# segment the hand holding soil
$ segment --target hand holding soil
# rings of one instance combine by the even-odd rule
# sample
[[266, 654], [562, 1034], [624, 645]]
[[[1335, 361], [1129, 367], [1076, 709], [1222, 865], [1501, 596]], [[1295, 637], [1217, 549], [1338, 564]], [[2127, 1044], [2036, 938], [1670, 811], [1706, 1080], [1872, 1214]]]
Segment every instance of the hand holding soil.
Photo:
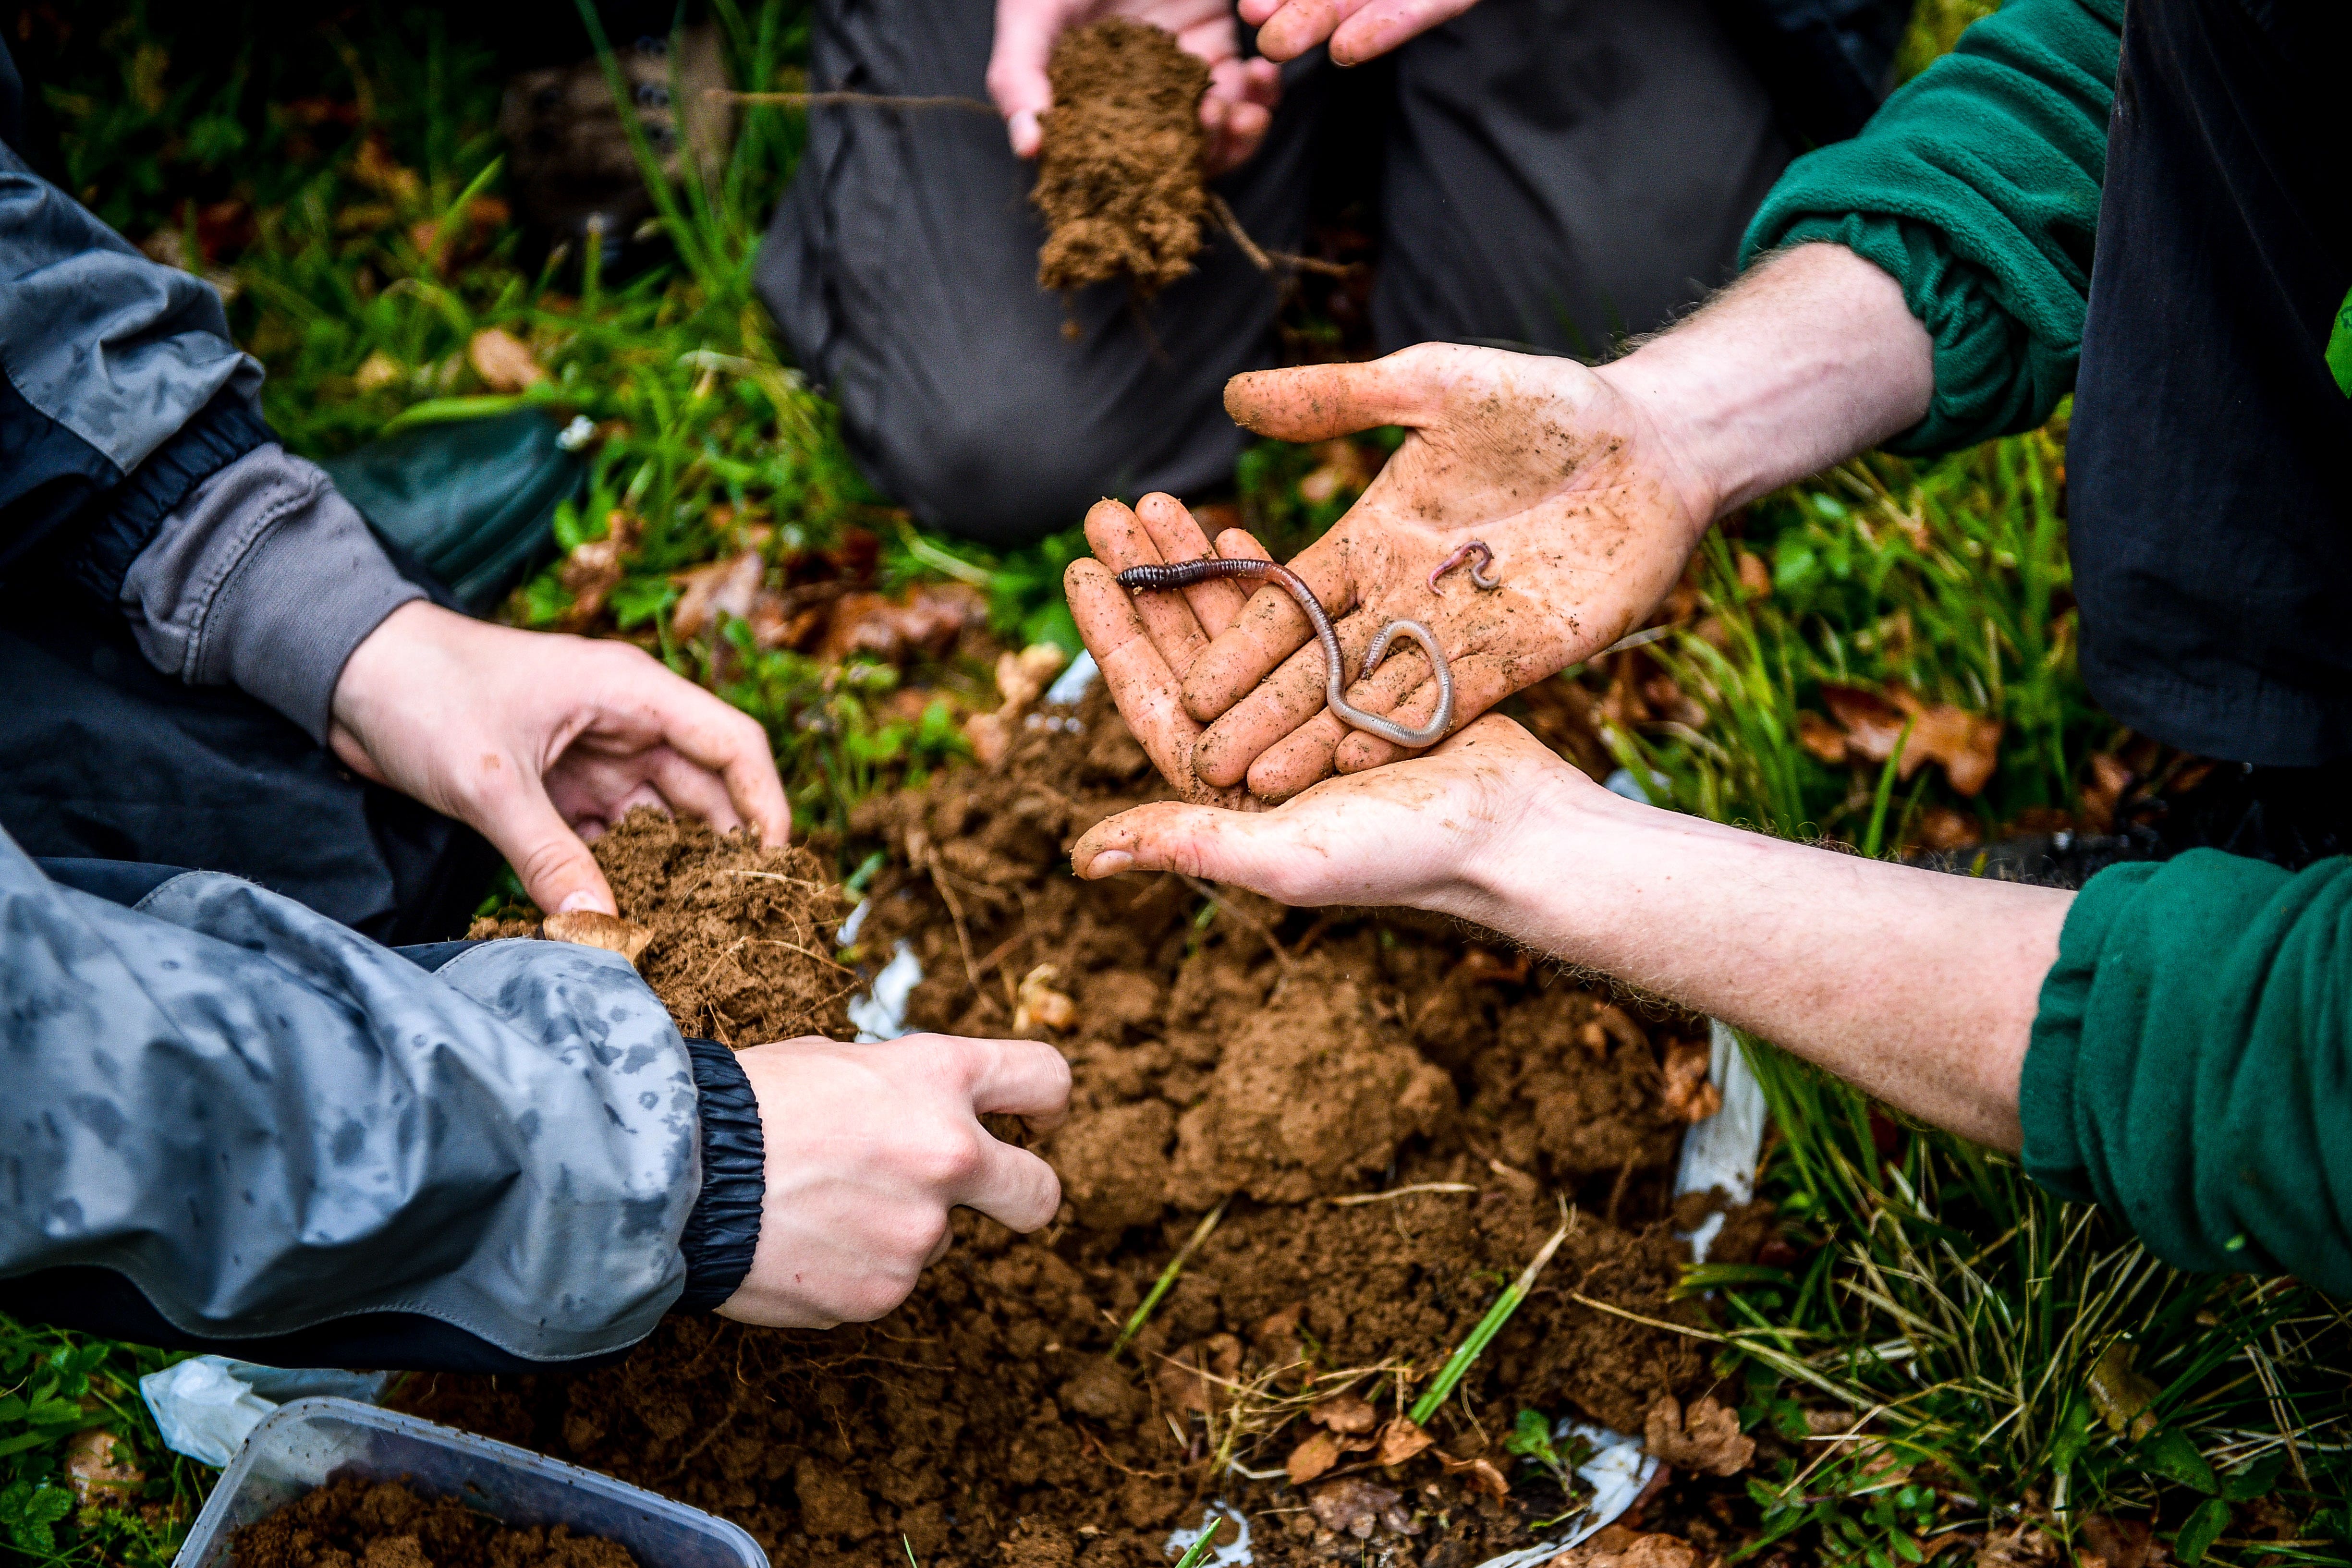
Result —
[[997, 0], [995, 37], [985, 79], [990, 98], [1004, 114], [1013, 152], [1023, 159], [1036, 157], [1042, 141], [1041, 117], [1055, 103], [1047, 67], [1056, 43], [1066, 31], [1106, 18], [1126, 18], [1173, 34], [1181, 47], [1206, 65], [1210, 80], [1200, 105], [1200, 120], [1205, 138], [1202, 167], [1214, 176], [1253, 156], [1266, 133], [1279, 93], [1279, 70], [1271, 60], [1243, 60], [1231, 11], [1223, 0]]
[[750, 1274], [719, 1312], [738, 1320], [774, 1327], [824, 1328], [879, 1318], [896, 1308], [950, 1245], [950, 1210], [967, 1206], [1020, 1233], [1040, 1229], [1053, 1218], [1061, 1198], [1059, 1182], [1044, 1159], [992, 1137], [977, 1119], [983, 1113], [1020, 1114], [1042, 1131], [1058, 1124], [1067, 1107], [1071, 1073], [1062, 1056], [1046, 1044], [919, 1034], [890, 1041], [851, 1045], [814, 1037], [749, 1048], [737, 1054], [758, 1099], [765, 1145], [765, 1189], [760, 1234]]
[[331, 745], [347, 767], [474, 826], [512, 863], [530, 899], [544, 910], [617, 913], [611, 887], [580, 835], [600, 833], [638, 805], [702, 819], [722, 832], [751, 825], [772, 845], [787, 841], [791, 816], [761, 726], [625, 643], [527, 632], [479, 622], [420, 601], [398, 608], [352, 652], [334, 691]]
[[[1713, 514], [1648, 416], [1605, 377], [1571, 361], [1427, 343], [1365, 365], [1330, 365], [1245, 374], [1227, 385], [1227, 410], [1252, 432], [1292, 441], [1322, 440], [1390, 423], [1407, 426], [1406, 439], [1346, 517], [1290, 563], [1332, 616], [1352, 667], [1381, 624], [1401, 617], [1427, 624], [1447, 653], [1454, 685], [1457, 729], [1508, 695], [1603, 648], [1643, 621], [1674, 581]], [[1200, 779], [1210, 789], [1243, 784], [1263, 800], [1284, 800], [1332, 772], [1354, 772], [1405, 755], [1395, 744], [1350, 729], [1326, 708], [1324, 662], [1300, 611], [1279, 590], [1264, 589], [1182, 673], [1182, 709], [1207, 727], [1192, 754]], [[1352, 705], [1417, 727], [1431, 718], [1438, 695], [1429, 661], [1408, 647], [1348, 691]], [[1460, 570], [1431, 583], [1431, 572], [1474, 538], [1490, 546], [1499, 590], [1481, 592]]]
[[1328, 41], [1331, 61], [1343, 67], [1363, 64], [1469, 9], [1475, 0], [1240, 0], [1238, 11], [1243, 22], [1260, 29], [1257, 41], [1260, 52], [1268, 59], [1286, 62]]

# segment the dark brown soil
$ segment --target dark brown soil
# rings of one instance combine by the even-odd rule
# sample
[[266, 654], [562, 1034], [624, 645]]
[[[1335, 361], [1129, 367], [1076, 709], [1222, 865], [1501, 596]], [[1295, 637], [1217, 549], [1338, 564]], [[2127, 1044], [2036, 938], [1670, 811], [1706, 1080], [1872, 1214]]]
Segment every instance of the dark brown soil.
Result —
[[1206, 65], [1179, 47], [1173, 35], [1148, 25], [1113, 18], [1066, 32], [1055, 45], [1048, 68], [1055, 105], [1043, 118], [1038, 178], [1031, 198], [1050, 226], [1038, 265], [1040, 287], [1059, 292], [1124, 276], [1146, 298], [1192, 272], [1208, 199], [1202, 167], [1205, 141], [1198, 112], [1209, 81]]
[[[1528, 1538], [1525, 1521], [1559, 1512], [1559, 1493], [1500, 1448], [1518, 1408], [1588, 1416], [1633, 1434], [1663, 1396], [1697, 1397], [1714, 1386], [1701, 1342], [1591, 1306], [1696, 1324], [1697, 1308], [1667, 1301], [1687, 1248], [1675, 1235], [1668, 1174], [1685, 1121], [1667, 1106], [1662, 1059], [1697, 1022], [1646, 1019], [1442, 922], [1298, 911], [1168, 875], [1080, 883], [1067, 873], [1066, 845], [1100, 817], [1160, 792], [1143, 756], [1098, 693], [1069, 728], [1028, 728], [995, 769], [961, 771], [862, 808], [856, 827], [892, 852], [859, 946], [869, 969], [907, 940], [926, 966], [910, 1025], [1051, 1038], [1073, 1061], [1074, 1115], [1043, 1147], [1066, 1184], [1062, 1218], [1032, 1239], [961, 1214], [958, 1247], [889, 1318], [826, 1334], [750, 1331], [713, 1320], [674, 1320], [622, 1365], [573, 1378], [420, 1379], [408, 1396], [417, 1411], [609, 1471], [742, 1522], [779, 1561], [827, 1567], [899, 1559], [901, 1534], [925, 1568], [1161, 1565], [1167, 1531], [1222, 1495], [1251, 1513], [1258, 1563], [1470, 1563]], [[1218, 1455], [1273, 1473], [1307, 1434], [1301, 1395], [1350, 1388], [1390, 1415], [1428, 1380], [1568, 1210], [1575, 1228], [1528, 1300], [1429, 1427], [1436, 1448], [1393, 1469], [1357, 1455], [1304, 1490], [1225, 1472]], [[1108, 1358], [1120, 1324], [1218, 1201], [1227, 1209], [1123, 1355]], [[1486, 1458], [1513, 1487], [1498, 1500], [1467, 1483], [1459, 1467]], [[1371, 1495], [1388, 1521], [1349, 1531], [1349, 1507]]]
[[[640, 807], [597, 841], [593, 851], [614, 891], [621, 915], [654, 933], [637, 965], [684, 1032], [739, 1047], [812, 1034], [844, 1035], [855, 977], [832, 958], [833, 935], [846, 912], [839, 890], [817, 858], [801, 846], [761, 847], [750, 834], [719, 834], [697, 820], [677, 821]], [[537, 935], [536, 922], [478, 920], [469, 934], [477, 937]]]
[[234, 1556], [238, 1568], [637, 1568], [633, 1554], [614, 1542], [572, 1535], [567, 1527], [509, 1529], [448, 1498], [423, 1498], [402, 1484], [348, 1479], [327, 1483], [236, 1532]]

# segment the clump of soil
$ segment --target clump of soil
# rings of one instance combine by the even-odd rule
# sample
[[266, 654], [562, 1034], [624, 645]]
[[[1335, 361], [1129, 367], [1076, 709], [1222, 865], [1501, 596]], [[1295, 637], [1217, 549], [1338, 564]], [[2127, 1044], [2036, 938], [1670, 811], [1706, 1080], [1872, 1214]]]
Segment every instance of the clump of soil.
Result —
[[633, 1554], [611, 1541], [572, 1535], [567, 1526], [509, 1528], [450, 1499], [422, 1497], [403, 1484], [345, 1478], [330, 1481], [236, 1532], [233, 1556], [239, 1568], [637, 1568]]
[[1040, 287], [1059, 292], [1123, 276], [1146, 298], [1191, 272], [1209, 201], [1202, 168], [1205, 140], [1198, 111], [1209, 81], [1206, 65], [1180, 47], [1171, 33], [1115, 17], [1065, 32], [1048, 63], [1055, 106], [1042, 118], [1038, 177], [1031, 199], [1050, 226], [1038, 263]]
[[[700, 821], [674, 819], [640, 807], [599, 839], [592, 850], [613, 889], [621, 916], [653, 933], [636, 965], [683, 1032], [739, 1047], [812, 1034], [841, 1035], [847, 1028], [845, 1005], [856, 978], [833, 958], [835, 932], [846, 912], [838, 886], [814, 854], [798, 845], [763, 846], [749, 832], [720, 834]], [[538, 935], [534, 923], [483, 919], [468, 932], [475, 937]]]
[[[889, 1317], [823, 1334], [749, 1330], [712, 1319], [673, 1319], [620, 1365], [573, 1376], [418, 1379], [414, 1409], [629, 1479], [740, 1521], [780, 1561], [834, 1568], [913, 1553], [928, 1568], [1164, 1568], [1167, 1532], [1220, 1497], [1251, 1514], [1258, 1564], [1401, 1563], [1461, 1568], [1536, 1539], [1529, 1523], [1564, 1511], [1558, 1488], [1501, 1447], [1520, 1408], [1587, 1416], [1634, 1435], [1667, 1399], [1700, 1400], [1716, 1385], [1698, 1340], [1625, 1317], [1699, 1323], [1699, 1306], [1668, 1300], [1688, 1254], [1669, 1189], [1689, 1097], [1674, 1097], [1663, 1064], [1704, 1034], [1699, 1019], [1645, 1018], [1441, 921], [1299, 910], [1169, 874], [1082, 884], [1068, 874], [1066, 847], [1097, 820], [1165, 791], [1099, 691], [1075, 715], [1034, 716], [1002, 760], [862, 806], [853, 829], [891, 852], [858, 942], [868, 972], [905, 942], [924, 964], [908, 1025], [978, 1035], [1042, 1032], [1073, 1062], [1073, 1115], [1042, 1146], [1065, 1182], [1063, 1215], [1034, 1238], [960, 1213], [957, 1246]], [[1412, 1398], [1567, 1214], [1570, 1234], [1528, 1299], [1428, 1427], [1433, 1448], [1393, 1469], [1356, 1451], [1335, 1472], [1293, 1489], [1281, 1475], [1315, 1398], [1345, 1389], [1375, 1402], [1384, 1421]], [[1108, 1353], [1146, 1293], [1219, 1202], [1223, 1214], [1122, 1354]]]

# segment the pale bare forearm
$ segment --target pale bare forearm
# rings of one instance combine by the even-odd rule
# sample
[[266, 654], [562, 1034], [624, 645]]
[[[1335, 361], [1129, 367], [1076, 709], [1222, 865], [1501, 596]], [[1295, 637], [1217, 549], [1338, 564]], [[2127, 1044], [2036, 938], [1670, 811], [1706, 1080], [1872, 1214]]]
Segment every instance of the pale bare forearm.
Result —
[[1616, 800], [1584, 788], [1543, 799], [1498, 850], [1481, 853], [1460, 889], [1444, 900], [1454, 913], [1764, 1037], [1913, 1114], [1991, 1145], [2019, 1146], [2018, 1080], [2042, 977], [2053, 964], [2071, 894], [1934, 873], [1787, 842]]
[[1597, 372], [1645, 410], [1685, 471], [1698, 477], [1709, 518], [1875, 445], [1924, 418], [1933, 393], [1933, 343], [1890, 275], [1841, 246], [1815, 244], [1797, 247], [1758, 267], [1688, 319]]

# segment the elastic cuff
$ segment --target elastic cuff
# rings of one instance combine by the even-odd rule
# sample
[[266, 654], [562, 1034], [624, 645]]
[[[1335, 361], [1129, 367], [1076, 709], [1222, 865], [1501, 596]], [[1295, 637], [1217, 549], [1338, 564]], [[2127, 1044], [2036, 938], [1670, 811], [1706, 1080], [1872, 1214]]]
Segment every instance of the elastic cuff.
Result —
[[677, 1309], [700, 1312], [719, 1306], [735, 1293], [751, 1270], [760, 1230], [764, 1195], [764, 1140], [755, 1093], [730, 1048], [705, 1040], [686, 1040], [698, 1094], [702, 1137], [703, 1187], [679, 1241], [688, 1276]]
[[318, 489], [256, 538], [221, 587], [204, 622], [203, 651], [195, 657], [200, 681], [225, 680], [286, 715], [323, 744], [329, 733], [333, 690], [352, 653], [395, 608], [427, 595], [396, 571], [362, 517], [314, 468]]
[[68, 569], [68, 575], [110, 607], [117, 601], [132, 562], [155, 538], [168, 517], [182, 507], [203, 482], [277, 437], [245, 393], [232, 386], [215, 394], [194, 417], [118, 485], [105, 500], [106, 512]]

